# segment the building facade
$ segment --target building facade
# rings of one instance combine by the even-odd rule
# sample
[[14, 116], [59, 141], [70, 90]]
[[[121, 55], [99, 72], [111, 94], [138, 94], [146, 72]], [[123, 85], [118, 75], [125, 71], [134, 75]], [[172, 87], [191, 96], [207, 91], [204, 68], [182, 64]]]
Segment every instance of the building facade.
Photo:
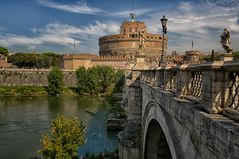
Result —
[[113, 56], [99, 56], [91, 54], [64, 54], [63, 57], [63, 67], [64, 69], [75, 70], [79, 68], [79, 67], [83, 67], [88, 68], [93, 67], [99, 65], [104, 65], [111, 66], [118, 69], [125, 69], [127, 66], [127, 60], [125, 57]]
[[0, 54], [0, 69], [7, 68], [12, 68], [12, 64], [7, 62], [7, 57], [5, 57], [5, 56]]

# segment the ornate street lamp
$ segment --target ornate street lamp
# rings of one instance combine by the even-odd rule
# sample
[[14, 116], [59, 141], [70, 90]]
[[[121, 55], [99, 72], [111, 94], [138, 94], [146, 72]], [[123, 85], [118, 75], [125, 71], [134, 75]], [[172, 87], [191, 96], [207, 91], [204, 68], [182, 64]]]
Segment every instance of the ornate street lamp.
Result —
[[168, 19], [164, 16], [166, 15], [164, 15], [161, 20], [162, 28], [163, 35], [162, 50], [161, 57], [159, 65], [159, 67], [162, 62], [164, 57], [164, 45], [165, 41], [164, 43], [165, 40], [164, 35], [167, 34], [167, 23]]

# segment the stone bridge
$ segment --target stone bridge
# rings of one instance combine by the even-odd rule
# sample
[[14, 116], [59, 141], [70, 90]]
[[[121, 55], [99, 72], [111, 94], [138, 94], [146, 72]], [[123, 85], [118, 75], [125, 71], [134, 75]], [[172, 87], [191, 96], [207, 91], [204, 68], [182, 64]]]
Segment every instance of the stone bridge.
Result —
[[217, 61], [209, 63], [184, 65], [171, 67], [172, 66], [166, 66], [152, 68], [144, 66], [142, 59], [137, 59], [137, 64], [126, 74], [126, 85], [122, 102], [125, 106], [128, 116], [124, 131], [119, 134], [120, 143], [119, 148], [120, 159], [239, 159], [239, 62], [229, 62]]

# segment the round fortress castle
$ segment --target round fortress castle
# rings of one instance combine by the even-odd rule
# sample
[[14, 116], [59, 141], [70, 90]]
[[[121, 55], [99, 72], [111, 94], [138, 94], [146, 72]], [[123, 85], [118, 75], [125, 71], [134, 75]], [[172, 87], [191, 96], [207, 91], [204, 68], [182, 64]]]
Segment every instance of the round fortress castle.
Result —
[[[99, 48], [100, 48], [99, 52], [100, 56], [121, 56], [128, 57], [132, 55], [130, 54], [135, 54], [140, 48], [142, 52], [143, 52], [145, 56], [155, 56], [160, 57], [160, 56], [162, 52], [162, 44], [163, 40], [162, 35], [148, 33], [147, 30], [146, 25], [143, 23], [145, 22], [135, 21], [133, 17], [132, 20], [123, 22], [120, 29], [120, 33], [119, 34], [111, 35], [104, 36], [99, 38]], [[167, 48], [167, 37], [165, 37], [165, 51]]]
[[[154, 59], [159, 60], [162, 52], [162, 45], [163, 39], [162, 35], [148, 33], [146, 26], [143, 22], [135, 21], [135, 15], [131, 12], [131, 21], [126, 21], [122, 23], [119, 34], [111, 35], [104, 36], [99, 38], [99, 49], [100, 47], [99, 54], [100, 56], [88, 54], [77, 54], [79, 55], [73, 54], [63, 55], [63, 65], [64, 69], [76, 69], [82, 66], [87, 67], [85, 68], [92, 67], [98, 65], [109, 65], [113, 67], [122, 69], [127, 67], [129, 61], [133, 61], [136, 54], [143, 55], [150, 59]], [[168, 40], [166, 35], [164, 42], [165, 51], [167, 48], [167, 42]]]

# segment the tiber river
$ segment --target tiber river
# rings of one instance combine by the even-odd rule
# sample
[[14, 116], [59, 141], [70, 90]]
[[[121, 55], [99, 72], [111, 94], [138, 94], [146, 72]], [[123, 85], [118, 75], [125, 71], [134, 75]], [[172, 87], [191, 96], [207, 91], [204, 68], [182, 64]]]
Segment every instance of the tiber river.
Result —
[[107, 132], [106, 127], [106, 117], [110, 108], [110, 104], [106, 101], [98, 98], [84, 97], [0, 97], [0, 159], [29, 159], [35, 157], [39, 157], [38, 150], [41, 148], [40, 141], [42, 134], [49, 132], [51, 121], [60, 113], [66, 116], [72, 116], [77, 117], [83, 122], [86, 127], [86, 144], [78, 150], [81, 155], [82, 155], [88, 152], [94, 153], [95, 152], [102, 152], [106, 150], [112, 151], [117, 149], [118, 140], [117, 137], [117, 132]]

